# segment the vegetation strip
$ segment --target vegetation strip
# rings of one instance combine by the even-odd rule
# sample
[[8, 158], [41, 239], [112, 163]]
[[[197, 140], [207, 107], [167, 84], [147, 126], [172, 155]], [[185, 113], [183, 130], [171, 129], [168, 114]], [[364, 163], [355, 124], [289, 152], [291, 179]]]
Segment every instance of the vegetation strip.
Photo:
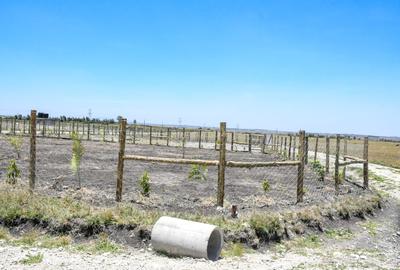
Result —
[[27, 191], [6, 186], [0, 188], [0, 224], [11, 227], [24, 223], [31, 222], [54, 233], [67, 234], [82, 233], [87, 236], [98, 234], [106, 230], [110, 225], [120, 229], [139, 229], [138, 236], [144, 239], [149, 238], [151, 227], [160, 216], [167, 215], [185, 219], [213, 224], [218, 226], [224, 230], [226, 242], [240, 242], [257, 249], [263, 243], [289, 238], [303, 234], [307, 228], [313, 230], [324, 231], [324, 220], [331, 220], [336, 218], [347, 219], [354, 217], [363, 218], [367, 215], [373, 214], [374, 210], [381, 208], [382, 204], [382, 197], [373, 193], [358, 197], [349, 197], [339, 201], [321, 206], [313, 206], [294, 211], [285, 211], [280, 213], [264, 212], [256, 213], [236, 219], [227, 218], [223, 216], [205, 216], [197, 214], [181, 213], [166, 213], [151, 211], [141, 211], [127, 204], [119, 204], [111, 208], [96, 208], [70, 198], [56, 198], [39, 195], [32, 195]]

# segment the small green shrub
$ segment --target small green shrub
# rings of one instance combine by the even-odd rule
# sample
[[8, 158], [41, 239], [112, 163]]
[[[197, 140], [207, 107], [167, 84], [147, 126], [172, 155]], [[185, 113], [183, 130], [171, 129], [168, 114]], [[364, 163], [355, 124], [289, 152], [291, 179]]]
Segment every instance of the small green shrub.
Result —
[[150, 178], [147, 171], [144, 171], [143, 175], [141, 176], [139, 180], [139, 184], [141, 189], [141, 194], [144, 196], [148, 197], [150, 194]]
[[78, 186], [79, 190], [81, 188], [80, 167], [82, 157], [84, 153], [84, 147], [82, 144], [81, 139], [78, 134], [74, 131], [71, 135], [71, 138], [73, 142], [72, 147], [71, 169], [78, 181]]
[[242, 244], [240, 243], [236, 243], [229, 245], [225, 248], [222, 251], [222, 257], [242, 257], [245, 251], [245, 250]]
[[12, 137], [7, 137], [7, 140], [14, 150], [17, 155], [18, 160], [20, 157], [21, 149], [23, 142], [23, 138], [19, 136], [10, 136]]
[[191, 171], [190, 169], [189, 174], [188, 176], [189, 180], [204, 180], [208, 179], [206, 177], [208, 171], [207, 166], [203, 165], [199, 165], [195, 164], [191, 166]]
[[40, 254], [40, 253], [36, 255], [32, 255], [28, 254], [25, 258], [20, 261], [21, 264], [28, 265], [37, 264], [42, 262], [43, 260], [43, 254]]
[[323, 181], [325, 177], [325, 167], [321, 165], [321, 163], [317, 160], [312, 162], [311, 163], [312, 168], [317, 175], [319, 181]]
[[13, 159], [12, 160], [11, 159], [7, 168], [7, 179], [6, 181], [8, 184], [15, 185], [18, 177], [20, 177], [21, 172], [16, 163], [16, 161], [17, 160]]
[[268, 179], [264, 179], [262, 183], [262, 187], [265, 193], [267, 193], [270, 189], [270, 183]]

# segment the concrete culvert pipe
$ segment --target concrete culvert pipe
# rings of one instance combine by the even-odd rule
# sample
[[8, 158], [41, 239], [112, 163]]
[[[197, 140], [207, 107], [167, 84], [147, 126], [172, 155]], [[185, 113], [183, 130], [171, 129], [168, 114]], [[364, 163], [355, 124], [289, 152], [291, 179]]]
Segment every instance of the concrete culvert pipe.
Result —
[[199, 258], [206, 258], [214, 261], [218, 259], [223, 245], [223, 233], [219, 228], [213, 225], [164, 216], [162, 216], [153, 227], [151, 235], [151, 242], [154, 250], [177, 256], [189, 256]]

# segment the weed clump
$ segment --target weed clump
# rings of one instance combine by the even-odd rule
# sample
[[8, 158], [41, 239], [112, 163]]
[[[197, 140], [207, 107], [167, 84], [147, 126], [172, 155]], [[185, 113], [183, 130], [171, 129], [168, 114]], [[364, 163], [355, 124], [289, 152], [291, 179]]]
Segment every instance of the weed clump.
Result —
[[139, 185], [141, 189], [140, 191], [142, 195], [148, 197], [150, 194], [150, 179], [149, 175], [147, 171], [144, 171], [143, 175], [139, 178]]
[[189, 172], [188, 179], [191, 180], [207, 180], [207, 174], [208, 170], [206, 165], [199, 165], [195, 164], [191, 166], [191, 170]]
[[32, 255], [28, 254], [25, 258], [20, 261], [21, 264], [28, 265], [37, 264], [42, 262], [43, 260], [43, 254], [40, 254], [40, 253], [36, 255]]
[[264, 179], [262, 183], [262, 187], [265, 193], [267, 193], [270, 189], [270, 183], [268, 179]]
[[73, 141], [72, 148], [71, 169], [74, 174], [77, 178], [78, 182], [78, 189], [82, 188], [81, 187], [80, 169], [81, 161], [82, 158], [84, 153], [84, 147], [82, 144], [81, 139], [78, 134], [74, 131], [71, 136], [71, 137]]
[[14, 150], [16, 154], [18, 159], [20, 158], [20, 155], [23, 142], [23, 138], [19, 136], [10, 136], [12, 137], [8, 137], [7, 140]]
[[324, 181], [325, 175], [325, 168], [317, 159], [316, 161], [312, 161], [311, 164], [312, 168], [317, 175], [319, 181]]
[[264, 241], [277, 240], [279, 241], [283, 236], [284, 228], [281, 220], [279, 215], [273, 214], [254, 214], [250, 219], [250, 225], [255, 231], [257, 237]]
[[16, 163], [16, 161], [17, 160], [13, 159], [12, 160], [11, 159], [7, 168], [7, 179], [6, 181], [8, 184], [15, 185], [17, 181], [17, 178], [20, 177], [21, 172]]

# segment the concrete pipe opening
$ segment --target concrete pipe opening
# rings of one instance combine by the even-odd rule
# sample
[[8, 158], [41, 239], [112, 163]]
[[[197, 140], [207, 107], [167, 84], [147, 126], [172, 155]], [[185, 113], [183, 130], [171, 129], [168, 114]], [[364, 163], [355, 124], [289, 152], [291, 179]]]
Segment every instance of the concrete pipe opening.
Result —
[[223, 244], [223, 233], [219, 228], [213, 225], [164, 216], [157, 221], [152, 230], [151, 239], [154, 250], [177, 256], [189, 256], [199, 258], [205, 258], [211, 260], [218, 260]]

